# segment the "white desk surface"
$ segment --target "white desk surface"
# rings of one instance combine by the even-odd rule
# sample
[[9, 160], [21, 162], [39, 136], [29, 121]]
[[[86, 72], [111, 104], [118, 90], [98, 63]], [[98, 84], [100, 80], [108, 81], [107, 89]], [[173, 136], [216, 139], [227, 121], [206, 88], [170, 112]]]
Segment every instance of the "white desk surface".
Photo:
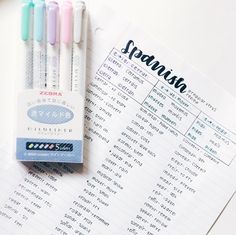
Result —
[[[235, 25], [236, 19], [236, 0], [147, 0], [143, 1], [139, 0], [101, 0], [106, 5], [120, 12], [136, 24], [155, 37], [155, 39], [165, 45], [204, 74], [219, 84], [231, 93], [236, 96], [236, 79], [235, 75], [236, 61], [236, 29]], [[14, 107], [14, 89], [15, 79], [21, 78], [18, 73], [20, 64], [19, 45], [19, 33], [20, 27], [19, 14], [20, 0], [0, 0], [0, 87], [0, 145], [8, 139], [12, 138]], [[229, 204], [209, 234], [212, 235], [236, 235], [236, 195]], [[89, 0], [92, 2], [97, 0]]]

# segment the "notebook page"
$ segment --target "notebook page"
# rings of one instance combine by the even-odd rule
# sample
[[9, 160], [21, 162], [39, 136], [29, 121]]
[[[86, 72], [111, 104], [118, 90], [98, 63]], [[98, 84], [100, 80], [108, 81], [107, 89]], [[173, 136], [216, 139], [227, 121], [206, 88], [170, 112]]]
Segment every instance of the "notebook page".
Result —
[[[235, 190], [236, 165], [235, 161], [236, 145], [236, 125], [233, 108], [236, 104], [235, 99], [182, 61], [138, 29], [123, 22], [112, 14], [104, 10], [96, 11], [90, 16], [96, 16], [98, 21], [91, 19], [90, 41], [88, 71], [90, 82], [87, 89], [85, 122], [85, 165], [37, 163], [29, 166], [18, 164], [10, 169], [8, 173], [0, 176], [1, 185], [4, 189], [0, 206], [0, 222], [1, 234], [136, 234], [200, 235], [206, 233]], [[15, 176], [11, 172], [18, 172]]]

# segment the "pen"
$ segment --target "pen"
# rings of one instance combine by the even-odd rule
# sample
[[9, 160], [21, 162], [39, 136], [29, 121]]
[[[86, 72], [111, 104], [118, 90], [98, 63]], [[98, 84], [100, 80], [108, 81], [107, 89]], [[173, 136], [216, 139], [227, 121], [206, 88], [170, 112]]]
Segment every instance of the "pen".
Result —
[[24, 89], [32, 89], [33, 87], [33, 9], [34, 5], [31, 0], [24, 0], [23, 2], [22, 0], [21, 17], [21, 39], [23, 40], [24, 44], [23, 58], [24, 58], [22, 87]]
[[76, 1], [74, 7], [74, 21], [73, 36], [74, 34], [73, 41], [73, 49], [72, 70], [72, 91], [74, 91], [78, 92], [83, 96], [84, 96], [85, 88], [86, 66], [86, 58], [87, 36], [87, 22], [86, 7], [84, 2], [80, 1]]
[[60, 74], [59, 85], [59, 89], [62, 90], [70, 91], [71, 89], [71, 70], [72, 50], [72, 18], [73, 10], [72, 3], [69, 1], [64, 1], [61, 8], [61, 35], [60, 40], [61, 38], [60, 49]]
[[47, 9], [47, 64], [46, 71], [47, 69], [46, 83], [46, 87], [49, 89], [58, 89], [59, 85], [59, 33], [59, 8], [58, 3], [54, 1], [50, 1], [48, 4]]
[[33, 88], [37, 88], [41, 89], [45, 88], [46, 78], [46, 19], [45, 8], [45, 4], [44, 0], [37, 0], [36, 2], [35, 0], [34, 11], [34, 37], [33, 62], [34, 60], [33, 67]]

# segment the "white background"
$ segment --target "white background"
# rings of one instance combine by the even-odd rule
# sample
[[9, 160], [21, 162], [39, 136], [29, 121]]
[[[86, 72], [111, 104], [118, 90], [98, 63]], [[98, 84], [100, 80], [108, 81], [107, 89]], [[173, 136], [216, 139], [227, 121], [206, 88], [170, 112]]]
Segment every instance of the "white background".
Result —
[[[100, 0], [106, 5], [116, 10], [155, 37], [157, 41], [166, 46], [211, 79], [236, 96], [236, 78], [235, 74], [236, 64], [236, 0], [138, 0]], [[20, 50], [20, 0], [0, 0], [0, 146], [5, 142], [11, 138], [13, 134], [14, 106], [15, 91], [14, 87], [17, 79], [20, 79], [20, 65], [21, 61]], [[210, 235], [236, 235], [236, 197], [234, 197], [210, 233]], [[90, 0], [91, 3], [97, 0]]]

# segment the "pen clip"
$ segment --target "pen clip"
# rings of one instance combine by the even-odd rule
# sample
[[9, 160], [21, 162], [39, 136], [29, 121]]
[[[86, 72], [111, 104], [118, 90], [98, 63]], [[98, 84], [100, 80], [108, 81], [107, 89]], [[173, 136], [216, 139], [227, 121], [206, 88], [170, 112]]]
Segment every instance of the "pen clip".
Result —
[[39, 0], [35, 2], [34, 11], [34, 38], [39, 42], [41, 42], [43, 40], [45, 28], [45, 22], [44, 24], [45, 16], [45, 2], [41, 0]]
[[48, 6], [47, 11], [48, 9], [47, 16], [47, 26], [48, 24], [47, 31], [48, 39], [47, 39], [50, 44], [53, 45], [57, 42], [58, 38], [57, 39], [58, 29], [58, 9], [59, 11], [58, 3], [54, 1], [52, 1], [48, 3]]
[[33, 9], [34, 4], [33, 4], [31, 0], [26, 0], [21, 3], [23, 3], [22, 7], [21, 16], [21, 36], [22, 40], [27, 41], [29, 39], [31, 20], [31, 12]]
[[61, 10], [61, 39], [63, 43], [68, 44], [72, 41], [72, 18], [73, 10], [72, 3], [69, 1], [64, 1]]
[[83, 13], [85, 9], [86, 9], [85, 4], [83, 1], [79, 1], [75, 3], [74, 18], [74, 42], [76, 43], [80, 43], [82, 39], [82, 29], [83, 17]]

